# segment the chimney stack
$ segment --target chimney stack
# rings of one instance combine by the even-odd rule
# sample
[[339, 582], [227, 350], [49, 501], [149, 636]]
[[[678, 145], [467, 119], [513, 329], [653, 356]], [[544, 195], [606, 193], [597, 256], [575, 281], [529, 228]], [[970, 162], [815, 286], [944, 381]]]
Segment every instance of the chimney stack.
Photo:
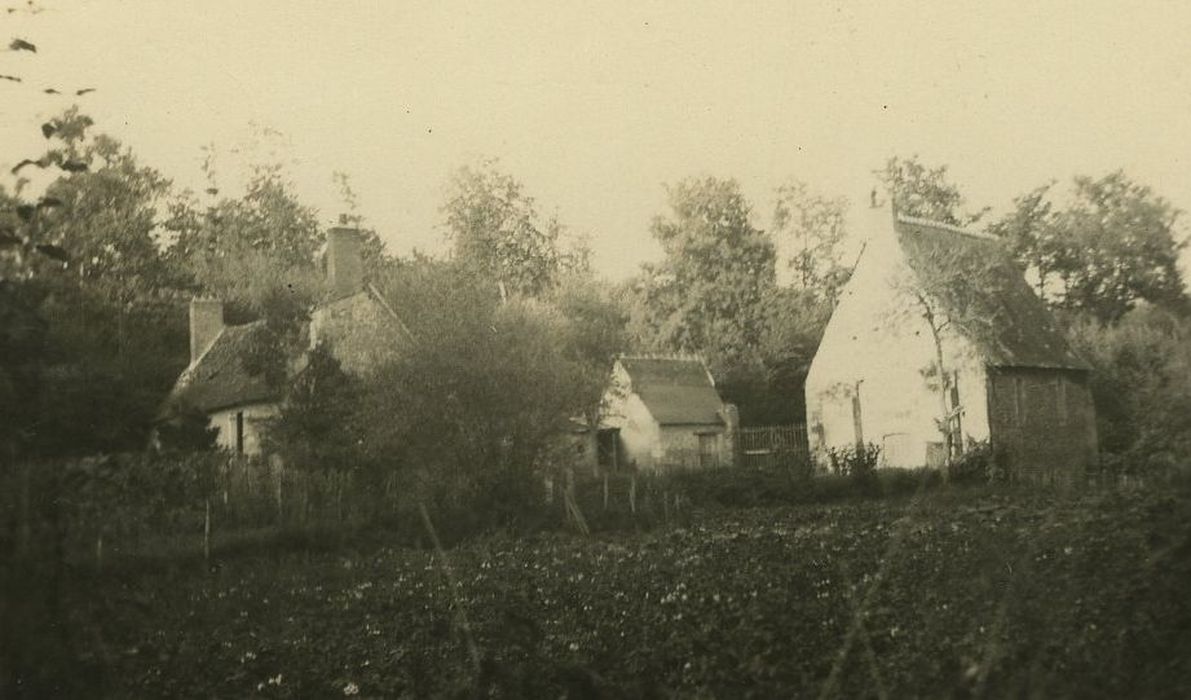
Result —
[[223, 304], [218, 300], [193, 298], [190, 303], [189, 312], [190, 334], [190, 361], [192, 365], [205, 353], [223, 329]]
[[363, 278], [362, 243], [359, 231], [353, 228], [337, 227], [329, 230], [326, 256], [327, 282], [333, 298], [338, 299], [363, 291], [364, 285]]

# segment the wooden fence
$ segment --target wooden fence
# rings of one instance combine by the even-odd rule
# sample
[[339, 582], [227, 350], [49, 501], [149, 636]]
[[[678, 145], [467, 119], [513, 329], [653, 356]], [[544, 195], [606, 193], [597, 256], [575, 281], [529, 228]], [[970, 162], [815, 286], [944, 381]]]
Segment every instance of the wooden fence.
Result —
[[781, 426], [739, 428], [737, 436], [737, 452], [740, 465], [745, 468], [761, 469], [792, 470], [802, 468], [809, 463], [809, 446], [805, 424], [793, 424]]

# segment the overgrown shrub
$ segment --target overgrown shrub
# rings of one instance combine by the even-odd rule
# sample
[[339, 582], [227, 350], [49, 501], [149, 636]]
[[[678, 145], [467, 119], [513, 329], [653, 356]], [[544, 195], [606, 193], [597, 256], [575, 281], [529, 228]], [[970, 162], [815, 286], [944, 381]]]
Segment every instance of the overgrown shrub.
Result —
[[954, 483], [965, 484], [982, 484], [1005, 483], [1009, 480], [1006, 462], [1001, 454], [986, 440], [970, 441], [964, 452], [947, 466], [949, 479]]
[[1153, 476], [1166, 476], [1191, 463], [1191, 321], [1155, 308], [1144, 307], [1132, 310], [1114, 324], [1103, 324], [1091, 319], [1082, 319], [1073, 324], [1069, 336], [1077, 351], [1094, 366], [1089, 383], [1096, 411], [1098, 437], [1102, 454], [1101, 476], [1146, 478]]
[[849, 478], [862, 492], [870, 493], [876, 490], [878, 486], [876, 471], [879, 463], [881, 447], [873, 443], [868, 443], [861, 445], [850, 445], [840, 448], [827, 448], [828, 456], [831, 466], [832, 472]]

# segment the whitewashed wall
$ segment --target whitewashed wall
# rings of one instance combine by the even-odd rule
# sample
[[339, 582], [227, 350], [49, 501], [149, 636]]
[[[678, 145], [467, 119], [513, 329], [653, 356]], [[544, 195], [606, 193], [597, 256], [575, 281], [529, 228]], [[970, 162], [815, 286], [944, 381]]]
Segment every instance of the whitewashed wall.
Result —
[[[935, 422], [941, 413], [939, 396], [922, 373], [934, 362], [935, 349], [929, 325], [905, 290], [912, 274], [897, 240], [889, 209], [863, 209], [852, 230], [868, 232], [866, 247], [826, 329], [806, 380], [808, 431], [812, 452], [821, 463], [826, 462], [826, 449], [855, 445], [856, 435], [852, 396], [859, 394], [863, 441], [882, 446], [885, 466], [914, 467], [926, 464], [927, 444], [943, 440]], [[988, 439], [988, 424], [985, 370], [970, 343], [952, 333], [944, 336], [944, 362], [949, 370], [958, 370], [964, 435], [973, 439]]]
[[218, 429], [217, 446], [234, 452], [236, 448], [236, 415], [241, 411], [244, 415], [244, 453], [251, 455], [259, 454], [261, 450], [261, 438], [263, 431], [262, 421], [277, 415], [279, 408], [275, 403], [250, 405], [221, 410], [210, 414], [210, 425]]

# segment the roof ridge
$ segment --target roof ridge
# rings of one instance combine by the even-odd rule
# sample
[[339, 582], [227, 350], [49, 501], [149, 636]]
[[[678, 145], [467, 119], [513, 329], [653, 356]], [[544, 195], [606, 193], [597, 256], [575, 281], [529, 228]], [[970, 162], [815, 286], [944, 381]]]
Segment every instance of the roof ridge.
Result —
[[980, 239], [998, 241], [1001, 239], [991, 234], [966, 227], [926, 218], [897, 214], [896, 219], [898, 223], [904, 223], [914, 225], [924, 226], [943, 230]]
[[702, 355], [695, 353], [659, 353], [623, 353], [618, 356], [619, 359], [628, 360], [665, 360], [699, 362], [705, 364], [706, 362]]

